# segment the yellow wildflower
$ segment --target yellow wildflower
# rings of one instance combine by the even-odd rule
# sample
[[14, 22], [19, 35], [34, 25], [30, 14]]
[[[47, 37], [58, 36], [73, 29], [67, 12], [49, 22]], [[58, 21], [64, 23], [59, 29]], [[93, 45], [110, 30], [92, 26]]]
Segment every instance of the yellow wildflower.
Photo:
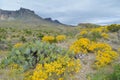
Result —
[[66, 36], [64, 35], [60, 35], [56, 36], [56, 38], [57, 41], [62, 41], [66, 39]]
[[51, 43], [54, 42], [55, 39], [54, 36], [44, 36], [42, 39], [42, 41], [49, 42]]
[[16, 48], [18, 48], [22, 46], [24, 44], [22, 43], [17, 43], [13, 46]]

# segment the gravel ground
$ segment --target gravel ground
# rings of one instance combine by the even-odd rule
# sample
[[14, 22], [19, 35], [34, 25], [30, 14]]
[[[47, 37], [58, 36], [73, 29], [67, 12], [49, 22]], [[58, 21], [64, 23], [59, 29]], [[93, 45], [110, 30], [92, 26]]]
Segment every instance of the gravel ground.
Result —
[[80, 58], [82, 67], [80, 71], [76, 76], [76, 80], [87, 80], [87, 75], [91, 73], [94, 73], [95, 71], [92, 67], [93, 62], [94, 64], [95, 57], [94, 53], [90, 53], [86, 55], [82, 55], [78, 58]]

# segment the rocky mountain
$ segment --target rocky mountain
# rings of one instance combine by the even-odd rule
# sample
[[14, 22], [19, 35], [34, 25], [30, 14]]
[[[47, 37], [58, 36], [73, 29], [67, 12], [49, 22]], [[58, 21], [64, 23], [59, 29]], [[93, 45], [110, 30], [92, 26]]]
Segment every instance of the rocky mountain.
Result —
[[32, 23], [43, 25], [46, 26], [46, 24], [49, 25], [53, 24], [51, 25], [55, 26], [59, 26], [57, 25], [61, 26], [60, 25], [64, 26], [62, 25], [66, 26], [68, 25], [63, 24], [57, 20], [53, 20], [50, 18], [45, 18], [45, 19], [39, 16], [33, 11], [28, 9], [22, 8], [18, 9], [20, 10], [12, 11], [4, 10], [0, 9], [0, 22], [3, 21], [17, 21], [15, 20], [20, 21], [26, 22], [29, 23], [33, 22]]
[[28, 9], [22, 8], [18, 9], [20, 10], [12, 11], [4, 10], [0, 9], [0, 20], [10, 20], [23, 19], [28, 19], [32, 17], [32, 18], [41, 19], [41, 17], [40, 17], [34, 13], [35, 12]]
[[52, 18], [45, 18], [45, 20], [52, 22], [58, 23], [61, 24], [63, 24], [57, 20], [52, 20]]

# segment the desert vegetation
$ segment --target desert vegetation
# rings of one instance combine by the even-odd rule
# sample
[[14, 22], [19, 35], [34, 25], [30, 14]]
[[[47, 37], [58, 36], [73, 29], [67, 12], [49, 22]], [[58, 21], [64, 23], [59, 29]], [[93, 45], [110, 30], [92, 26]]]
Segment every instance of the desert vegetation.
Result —
[[120, 56], [119, 58], [120, 52], [120, 41], [119, 37], [120, 25], [118, 24], [111, 24], [113, 25], [101, 26], [97, 26], [97, 27], [93, 25], [89, 27], [89, 25], [86, 26], [88, 27], [81, 27], [80, 25], [76, 27], [54, 27], [56, 26], [50, 27], [45, 26], [43, 27], [38, 25], [34, 28], [29, 26], [30, 27], [3, 27], [7, 25], [0, 25], [0, 76], [0, 80], [120, 80]]

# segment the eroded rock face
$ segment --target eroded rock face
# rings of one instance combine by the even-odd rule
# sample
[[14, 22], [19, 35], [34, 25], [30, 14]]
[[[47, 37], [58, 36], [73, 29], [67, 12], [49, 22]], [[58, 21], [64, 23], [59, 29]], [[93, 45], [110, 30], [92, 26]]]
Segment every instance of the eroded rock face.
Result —
[[45, 19], [36, 14], [35, 13], [34, 11], [27, 9], [23, 8], [19, 8], [21, 9], [15, 11], [5, 10], [0, 9], [0, 19], [1, 23], [3, 21], [12, 21], [10, 20], [16, 21], [20, 21], [30, 23], [34, 22], [41, 25], [41, 23], [44, 27], [45, 23], [47, 26], [49, 24], [53, 26], [54, 24], [54, 26], [59, 25], [66, 26], [68, 25], [63, 24], [57, 20], [52, 20], [52, 18], [45, 18]]
[[[28, 9], [22, 8], [18, 9], [20, 10], [12, 11], [4, 10], [0, 9], [0, 20], [5, 20], [18, 18], [31, 15], [35, 16], [35, 15], [34, 11]], [[36, 16], [37, 16], [37, 15], [36, 14]]]
[[50, 22], [54, 22], [56, 23], [63, 24], [61, 23], [57, 20], [52, 20], [52, 18], [46, 18], [44, 19]]

